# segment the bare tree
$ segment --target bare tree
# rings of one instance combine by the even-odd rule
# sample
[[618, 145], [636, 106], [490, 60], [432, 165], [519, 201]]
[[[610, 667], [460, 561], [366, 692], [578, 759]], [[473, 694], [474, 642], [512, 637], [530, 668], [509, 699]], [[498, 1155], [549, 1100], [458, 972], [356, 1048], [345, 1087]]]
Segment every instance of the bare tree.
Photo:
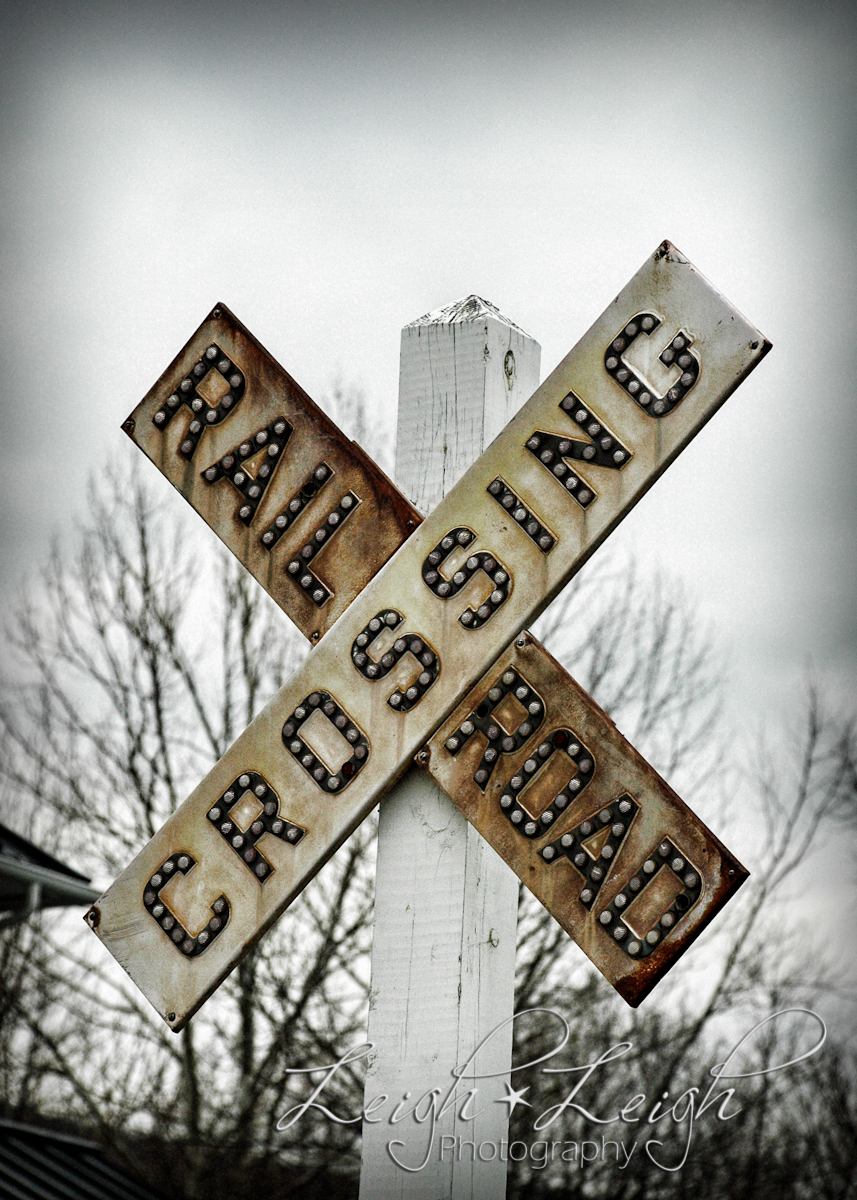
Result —
[[[662, 773], [692, 789], [693, 804], [714, 826], [728, 827], [736, 796], [753, 815], [741, 827], [756, 834], [750, 881], [658, 988], [659, 1007], [632, 1012], [610, 996], [549, 916], [521, 888], [517, 1011], [543, 1006], [563, 1015], [574, 1031], [563, 1064], [586, 1064], [622, 1041], [632, 1044], [619, 1071], [604, 1070], [580, 1101], [600, 1113], [616, 1113], [635, 1092], [649, 1096], [648, 1110], [667, 1093], [666, 1109], [689, 1085], [706, 1089], [711, 1067], [725, 1058], [736, 1036], [767, 1020], [763, 1036], [753, 1042], [756, 1071], [790, 1061], [802, 1018], [773, 1019], [780, 1011], [821, 1001], [841, 1018], [848, 985], [808, 940], [790, 900], [789, 886], [811, 855], [829, 840], [834, 823], [855, 810], [856, 721], [825, 711], [814, 686], [808, 687], [801, 719], [774, 742], [759, 736], [740, 751], [719, 720], [722, 683], [711, 641], [691, 618], [677, 591], [658, 579], [643, 588], [633, 566], [602, 566], [575, 584], [543, 618], [548, 638], [565, 634], [564, 662]], [[610, 1196], [611, 1200], [663, 1197], [821, 1196], [833, 1199], [857, 1194], [857, 1098], [853, 1050], [840, 1042], [835, 1053], [794, 1074], [761, 1074], [741, 1086], [745, 1115], [727, 1132], [713, 1119], [697, 1127], [693, 1152], [678, 1174], [662, 1170], [644, 1153], [635, 1124], [600, 1128], [569, 1113], [550, 1130], [554, 1140], [637, 1138], [640, 1152], [621, 1172], [602, 1159], [591, 1170], [562, 1159], [542, 1176], [530, 1160], [510, 1163], [510, 1198], [549, 1195], [558, 1187], [566, 1197]], [[530, 1062], [549, 1050], [557, 1031], [534, 1018], [516, 1028], [515, 1061]], [[569, 1076], [550, 1077], [529, 1071], [515, 1083], [535, 1088], [545, 1109], [569, 1091]], [[595, 589], [602, 601], [593, 624], [571, 620]], [[524, 1116], [516, 1115], [512, 1136], [533, 1141]], [[674, 1146], [688, 1136], [687, 1128], [670, 1138]], [[681, 1160], [680, 1150], [663, 1156], [668, 1163]]]
[[[372, 909], [373, 825], [367, 822], [178, 1038], [169, 1032], [79, 922], [51, 915], [0, 938], [0, 1112], [16, 1117], [71, 1115], [169, 1195], [237, 1200], [264, 1187], [283, 1195], [353, 1194], [360, 1128], [306, 1118], [282, 1133], [277, 1118], [310, 1091], [310, 1078], [288, 1070], [330, 1062], [364, 1038]], [[9, 630], [20, 665], [0, 699], [0, 812], [105, 883], [123, 868], [303, 658], [304, 647], [272, 602], [168, 493], [159, 498], [133, 463], [95, 485], [77, 551], [56, 550]], [[635, 1049], [604, 1088], [600, 1103], [626, 1097], [634, 1081], [653, 1095], [716, 1060], [733, 1014], [764, 1016], [797, 994], [809, 999], [830, 980], [793, 945], [781, 907], [782, 893], [830, 820], [854, 810], [854, 726], [832, 720], [813, 699], [802, 737], [791, 736], [790, 755], [754, 752], [756, 779], [745, 783], [745, 804], [757, 804], [762, 835], [750, 884], [658, 990], [659, 1004], [630, 1014], [586, 965], [581, 953], [521, 889], [518, 1009], [544, 1005], [566, 1016], [574, 1030], [567, 1060], [581, 1062], [625, 1036]], [[676, 588], [620, 562], [583, 572], [542, 620], [539, 633], [661, 772], [686, 793], [710, 824], [737, 784], [722, 768], [737, 757], [718, 719], [722, 687], [717, 655]], [[819, 1137], [798, 1139], [778, 1076], [727, 1149], [706, 1126], [687, 1168], [674, 1177], [649, 1164], [591, 1176], [562, 1163], [541, 1174], [529, 1164], [512, 1164], [511, 1195], [530, 1197], [560, 1185], [568, 1196], [728, 1195], [728, 1170], [757, 1192], [782, 1181], [782, 1195], [803, 1195], [791, 1182], [816, 1170], [830, 1197], [852, 1166], [844, 1134], [853, 1127], [854, 1098], [843, 1059], [835, 1076], [806, 1071], [790, 1113], [812, 1111]], [[337, 1074], [325, 1095], [334, 1111], [359, 1113], [363, 1084], [357, 1068]], [[519, 1028], [517, 1061], [529, 1059], [550, 1034], [534, 1022]], [[363, 421], [354, 395], [340, 387], [339, 408]], [[788, 1037], [763, 1049], [773, 1063]], [[770, 1150], [786, 1129], [789, 1153]], [[777, 1168], [751, 1174], [767, 1154]], [[708, 967], [700, 979], [698, 954], [705, 944]]]
[[[3, 811], [33, 813], [33, 833], [105, 883], [125, 866], [297, 665], [306, 651], [287, 621], [238, 564], [206, 547], [207, 532], [191, 530], [170, 495], [157, 502], [135, 463], [124, 464], [90, 491], [90, 521], [73, 559], [57, 548], [8, 633], [22, 665], [16, 683], [8, 682], [1, 706]], [[66, 919], [42, 918], [39, 938], [6, 935], [0, 992], [3, 1108], [10, 1115], [72, 1108], [120, 1153], [135, 1152], [122, 1131], [132, 1128], [169, 1141], [171, 1154], [153, 1159], [149, 1169], [174, 1191], [177, 1176], [186, 1196], [240, 1196], [248, 1160], [277, 1164], [286, 1155], [302, 1164], [297, 1179], [338, 1158], [354, 1166], [354, 1133], [300, 1124], [290, 1139], [275, 1130], [278, 1117], [291, 1104], [296, 1082], [285, 1070], [327, 1060], [343, 1042], [358, 1040], [363, 1023], [372, 900], [369, 867], [374, 847], [371, 822], [351, 839], [278, 928], [243, 962], [215, 999], [179, 1038], [168, 1032], [119, 969]]]

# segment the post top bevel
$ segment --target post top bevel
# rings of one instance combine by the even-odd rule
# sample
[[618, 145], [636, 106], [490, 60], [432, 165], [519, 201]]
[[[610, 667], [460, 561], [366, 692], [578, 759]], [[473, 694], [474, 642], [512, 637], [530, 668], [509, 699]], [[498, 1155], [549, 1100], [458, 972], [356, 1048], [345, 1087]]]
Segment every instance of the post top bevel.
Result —
[[492, 303], [475, 294], [471, 294], [432, 311], [405, 325], [404, 329], [426, 326], [476, 322], [484, 318], [491, 318], [500, 322], [531, 340], [535, 340], [519, 326], [501, 313]]

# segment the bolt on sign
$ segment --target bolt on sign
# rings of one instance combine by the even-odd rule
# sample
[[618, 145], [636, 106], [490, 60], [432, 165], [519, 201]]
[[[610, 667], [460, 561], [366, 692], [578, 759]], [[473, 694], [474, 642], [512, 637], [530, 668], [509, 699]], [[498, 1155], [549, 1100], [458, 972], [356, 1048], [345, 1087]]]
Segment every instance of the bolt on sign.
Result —
[[[148, 453], [304, 629], [319, 636], [317, 648], [86, 916], [90, 925], [173, 1029], [180, 1029], [417, 757], [630, 1003], [639, 1002], [745, 878], [747, 873], [621, 736], [605, 715], [525, 630], [767, 352], [770, 345], [669, 242], [663, 244], [422, 524], [372, 464], [340, 434], [220, 305], [133, 414], [134, 432]], [[315, 535], [350, 495], [358, 512], [333, 536], [351, 562], [348, 536], [360, 537], [357, 515], [390, 506], [389, 540], [367, 564], [353, 598], [331, 552], [315, 565]], [[276, 568], [261, 544], [319, 462], [337, 474], [330, 498], [293, 510], [294, 534]], [[277, 591], [270, 580], [303, 556], [318, 582]], [[265, 491], [251, 497], [245, 470], [260, 432], [278, 454], [256, 453], [252, 479], [265, 481]]]

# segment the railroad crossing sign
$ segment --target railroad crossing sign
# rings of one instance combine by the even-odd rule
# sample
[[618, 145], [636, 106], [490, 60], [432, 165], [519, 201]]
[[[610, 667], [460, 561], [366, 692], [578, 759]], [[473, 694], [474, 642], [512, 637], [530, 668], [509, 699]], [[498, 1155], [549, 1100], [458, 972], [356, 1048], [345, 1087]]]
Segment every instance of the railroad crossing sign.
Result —
[[86, 916], [92, 927], [174, 1031], [183, 1026], [416, 757], [629, 1002], [637, 1005], [746, 877], [746, 872], [526, 629], [771, 347], [669, 242], [663, 244], [425, 521], [359, 449], [345, 439], [222, 304], [217, 306], [125, 424], [126, 429], [318, 647]]

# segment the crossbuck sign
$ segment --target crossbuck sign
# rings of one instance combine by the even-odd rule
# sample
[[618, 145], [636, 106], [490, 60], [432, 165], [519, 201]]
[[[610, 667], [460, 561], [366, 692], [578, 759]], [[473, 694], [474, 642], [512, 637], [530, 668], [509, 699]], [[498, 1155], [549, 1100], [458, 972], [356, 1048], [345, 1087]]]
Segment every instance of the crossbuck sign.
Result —
[[746, 871], [621, 735], [610, 720], [526, 629], [771, 347], [669, 242], [663, 244], [425, 521], [356, 445], [347, 440], [223, 305], [216, 307], [128, 420], [125, 429], [313, 642], [313, 652], [86, 916], [91, 926], [174, 1031], [181, 1028], [416, 758], [629, 1002], [637, 1005], [746, 877]]

